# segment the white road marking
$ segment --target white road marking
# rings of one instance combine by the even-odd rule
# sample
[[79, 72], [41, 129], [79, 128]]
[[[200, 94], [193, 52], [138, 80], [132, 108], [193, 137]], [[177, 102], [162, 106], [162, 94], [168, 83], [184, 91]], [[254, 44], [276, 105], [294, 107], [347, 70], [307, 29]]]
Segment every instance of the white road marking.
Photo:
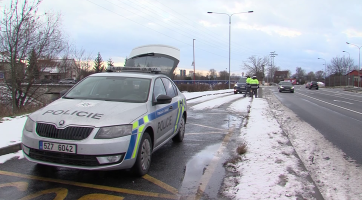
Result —
[[310, 96], [299, 93], [297, 93], [297, 94], [305, 96], [318, 101], [331, 105], [342, 109], [356, 113], [362, 115], [362, 113], [360, 112], [355, 111], [350, 109], [345, 108], [331, 103], [323, 101], [319, 99], [312, 97], [310, 97]]
[[336, 100], [332, 100], [336, 102], [341, 102], [349, 104], [354, 104], [346, 101]]

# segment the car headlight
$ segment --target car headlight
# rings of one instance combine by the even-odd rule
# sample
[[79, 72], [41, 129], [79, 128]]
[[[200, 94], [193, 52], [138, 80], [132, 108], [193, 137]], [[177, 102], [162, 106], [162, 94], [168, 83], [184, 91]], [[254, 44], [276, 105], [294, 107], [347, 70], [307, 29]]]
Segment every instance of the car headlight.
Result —
[[131, 135], [132, 127], [132, 125], [119, 125], [121, 126], [117, 126], [103, 127], [99, 129], [95, 137], [95, 139], [110, 139], [124, 136]]
[[280, 88], [285, 88], [282, 86], [280, 86]]
[[24, 126], [24, 129], [29, 132], [33, 132], [33, 129], [35, 125], [35, 122], [29, 117], [28, 117], [26, 122]]
[[237, 87], [237, 84], [235, 84], [234, 87]]
[[291, 89], [294, 89], [294, 87], [291, 87]]

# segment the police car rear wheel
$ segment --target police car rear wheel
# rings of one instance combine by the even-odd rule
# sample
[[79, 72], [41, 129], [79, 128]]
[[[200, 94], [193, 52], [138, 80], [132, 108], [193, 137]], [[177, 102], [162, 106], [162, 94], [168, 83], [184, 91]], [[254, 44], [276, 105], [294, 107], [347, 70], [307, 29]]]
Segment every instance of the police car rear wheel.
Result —
[[180, 124], [179, 127], [180, 125], [179, 132], [171, 139], [175, 142], [182, 142], [184, 137], [185, 129], [185, 121], [184, 117], [181, 117], [180, 122]]
[[152, 144], [151, 138], [147, 132], [146, 131], [143, 135], [139, 148], [137, 155], [136, 161], [134, 167], [133, 165], [133, 169], [134, 171], [137, 176], [141, 176], [145, 175], [148, 171], [150, 167], [151, 162]]

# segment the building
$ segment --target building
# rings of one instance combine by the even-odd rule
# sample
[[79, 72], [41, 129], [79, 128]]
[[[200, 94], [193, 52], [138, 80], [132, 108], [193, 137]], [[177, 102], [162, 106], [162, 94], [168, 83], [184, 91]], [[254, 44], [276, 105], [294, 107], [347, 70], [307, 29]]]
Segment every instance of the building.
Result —
[[362, 87], [362, 70], [353, 70], [347, 74], [347, 78], [348, 77], [352, 80], [347, 81], [350, 83], [351, 82], [354, 86], [358, 87]]
[[[9, 62], [0, 62], [0, 83], [5, 83], [3, 82], [10, 81], [11, 79], [11, 67]], [[21, 77], [23, 79], [25, 75], [26, 64], [24, 63], [17, 63], [16, 66], [17, 72], [16, 70], [17, 76], [17, 77]]]
[[186, 70], [184, 70], [180, 69], [180, 77], [185, 77], [186, 75]]
[[50, 60], [38, 60], [39, 69], [40, 69], [39, 75], [39, 79], [42, 80], [48, 80], [51, 82], [56, 82], [60, 80], [61, 79], [67, 78], [71, 78], [76, 79], [78, 74], [77, 73], [77, 67], [74, 59], [52, 59]]
[[280, 83], [278, 82], [285, 80], [283, 79], [288, 79], [289, 77], [289, 71], [275, 71], [273, 79], [274, 84], [275, 83]]

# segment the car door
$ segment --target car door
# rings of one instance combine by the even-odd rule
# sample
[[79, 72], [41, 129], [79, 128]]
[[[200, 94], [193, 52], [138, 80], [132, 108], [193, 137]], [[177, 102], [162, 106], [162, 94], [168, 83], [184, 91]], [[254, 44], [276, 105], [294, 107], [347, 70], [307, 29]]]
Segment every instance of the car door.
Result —
[[172, 106], [172, 110], [170, 110], [170, 112], [172, 120], [171, 125], [172, 125], [171, 129], [167, 134], [167, 138], [173, 135], [175, 131], [176, 123], [180, 122], [179, 121], [179, 107], [180, 109], [179, 103], [181, 99], [178, 95], [177, 92], [176, 86], [172, 83], [172, 81], [167, 78], [162, 78], [166, 91], [166, 95], [172, 98], [170, 109]]
[[[153, 124], [154, 134], [155, 138], [154, 143], [155, 143], [154, 147], [156, 147], [161, 144], [168, 139], [168, 136], [172, 130], [172, 128], [174, 124], [174, 118], [173, 114], [175, 109], [172, 102], [171, 103], [163, 104], [158, 104], [152, 105], [151, 110], [153, 118], [154, 123]], [[153, 101], [155, 102], [158, 96], [161, 95], [167, 95], [165, 86], [161, 78], [157, 78], [154, 83], [153, 92]]]

